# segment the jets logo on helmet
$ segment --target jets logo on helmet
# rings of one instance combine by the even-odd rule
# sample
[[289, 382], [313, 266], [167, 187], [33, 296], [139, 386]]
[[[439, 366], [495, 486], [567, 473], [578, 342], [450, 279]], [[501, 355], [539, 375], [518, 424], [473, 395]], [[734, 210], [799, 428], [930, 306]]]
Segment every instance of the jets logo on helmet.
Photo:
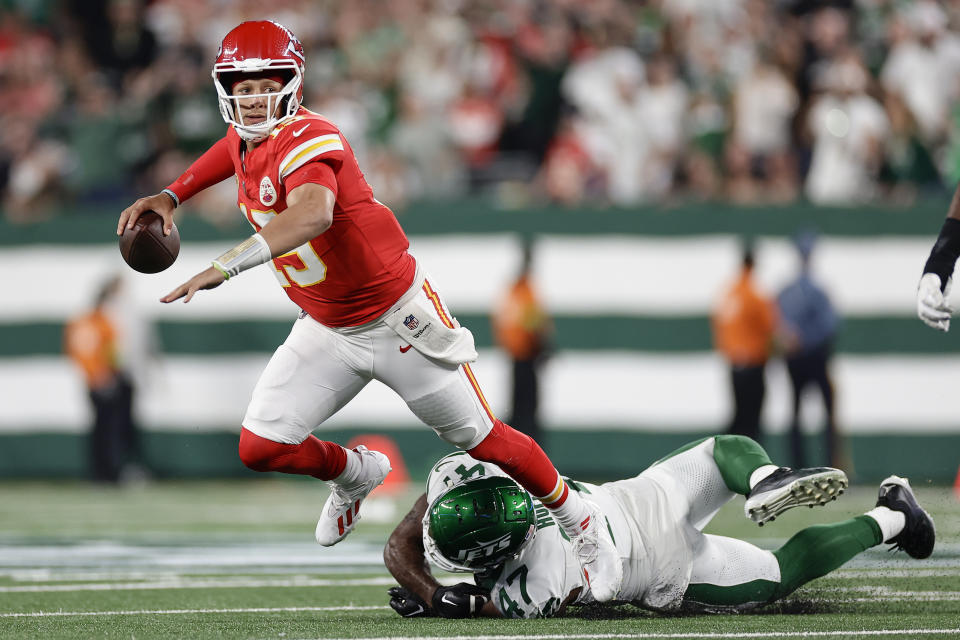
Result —
[[454, 559], [458, 564], [480, 563], [484, 563], [490, 558], [496, 556], [500, 551], [509, 550], [513, 542], [511, 533], [506, 533], [501, 538], [488, 542], [481, 542], [470, 548], [457, 549], [457, 555]]
[[532, 497], [509, 478], [495, 476], [471, 479], [456, 485], [437, 497], [427, 510], [423, 524], [423, 541], [428, 556], [435, 564], [448, 571], [476, 571], [498, 565], [519, 554], [534, 537], [536, 530], [536, 519]]
[[[255, 142], [265, 139], [276, 125], [296, 115], [302, 100], [305, 55], [302, 45], [295, 35], [282, 25], [272, 21], [252, 21], [242, 23], [229, 32], [221, 43], [212, 73], [222, 116], [244, 140]], [[281, 76], [285, 85], [276, 93], [233, 96], [231, 83], [247, 75], [265, 73]], [[237, 107], [240, 99], [248, 100], [252, 98], [263, 98], [268, 105], [265, 121], [244, 123]]]

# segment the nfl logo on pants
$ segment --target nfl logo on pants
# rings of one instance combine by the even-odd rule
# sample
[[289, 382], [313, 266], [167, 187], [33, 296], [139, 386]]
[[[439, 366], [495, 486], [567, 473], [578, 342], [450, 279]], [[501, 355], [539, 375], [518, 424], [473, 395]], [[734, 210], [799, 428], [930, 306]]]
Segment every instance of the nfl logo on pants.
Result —
[[403, 322], [406, 327], [412, 331], [416, 329], [419, 325], [419, 321], [415, 316], [411, 314], [405, 318]]

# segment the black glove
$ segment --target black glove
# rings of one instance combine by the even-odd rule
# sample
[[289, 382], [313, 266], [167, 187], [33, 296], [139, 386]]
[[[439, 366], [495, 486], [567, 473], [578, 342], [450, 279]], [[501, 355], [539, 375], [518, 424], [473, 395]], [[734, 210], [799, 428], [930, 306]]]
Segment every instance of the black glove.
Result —
[[465, 618], [478, 615], [483, 606], [491, 599], [488, 592], [478, 586], [467, 583], [459, 583], [453, 586], [438, 588], [432, 598], [432, 608], [437, 615], [446, 618]]
[[433, 615], [427, 606], [426, 602], [413, 592], [403, 587], [397, 586], [388, 590], [388, 593], [391, 597], [389, 604], [398, 614], [404, 617], [421, 617]]

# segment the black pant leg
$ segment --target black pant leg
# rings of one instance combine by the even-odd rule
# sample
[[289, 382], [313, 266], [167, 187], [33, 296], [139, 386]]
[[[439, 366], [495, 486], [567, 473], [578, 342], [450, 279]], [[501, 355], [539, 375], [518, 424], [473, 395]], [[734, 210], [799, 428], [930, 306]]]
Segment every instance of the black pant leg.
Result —
[[824, 406], [825, 418], [824, 435], [828, 461], [827, 464], [834, 466], [839, 465], [839, 445], [837, 441], [838, 435], [836, 430], [835, 417], [834, 390], [829, 374], [828, 366], [832, 350], [830, 345], [825, 345], [811, 354], [811, 374], [812, 382], [818, 387]]
[[92, 478], [96, 481], [113, 483], [118, 481], [120, 469], [119, 457], [120, 445], [117, 439], [117, 422], [116, 391], [113, 387], [104, 389], [90, 390], [90, 396], [94, 411], [94, 422], [89, 439], [91, 472]]
[[760, 419], [765, 392], [764, 365], [757, 366], [733, 367], [731, 374], [734, 396], [734, 417], [730, 430], [732, 434], [744, 435], [756, 440], [760, 441]]
[[794, 468], [802, 468], [806, 466], [806, 461], [800, 417], [801, 404], [803, 392], [808, 383], [808, 379], [802, 359], [797, 357], [791, 357], [787, 359], [786, 364], [791, 383], [793, 405], [790, 427], [790, 437], [791, 461]]
[[534, 359], [528, 360], [514, 360], [513, 366], [512, 414], [510, 421], [511, 426], [519, 431], [528, 435], [542, 445], [538, 415], [539, 396], [538, 365]]

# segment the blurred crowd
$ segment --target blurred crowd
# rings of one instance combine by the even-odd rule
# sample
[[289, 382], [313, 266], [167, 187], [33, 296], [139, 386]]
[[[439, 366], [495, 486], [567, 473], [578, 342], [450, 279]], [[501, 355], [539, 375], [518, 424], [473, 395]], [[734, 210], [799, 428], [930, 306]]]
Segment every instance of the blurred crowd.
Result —
[[[960, 175], [960, 35], [960, 2], [868, 0], [821, 2], [803, 0], [270, 0], [0, 0], [0, 208], [7, 219], [26, 222], [72, 209], [97, 209], [160, 190], [225, 131], [209, 76], [220, 39], [245, 19], [276, 19], [299, 36], [307, 52], [304, 104], [337, 123], [356, 151], [378, 198], [400, 211], [409, 201], [478, 195], [495, 197], [506, 206], [540, 202], [623, 206], [691, 201], [767, 204], [799, 201], [846, 205], [879, 201], [908, 203], [920, 195], [948, 193]], [[233, 186], [225, 183], [189, 204], [215, 219], [236, 220]]]

